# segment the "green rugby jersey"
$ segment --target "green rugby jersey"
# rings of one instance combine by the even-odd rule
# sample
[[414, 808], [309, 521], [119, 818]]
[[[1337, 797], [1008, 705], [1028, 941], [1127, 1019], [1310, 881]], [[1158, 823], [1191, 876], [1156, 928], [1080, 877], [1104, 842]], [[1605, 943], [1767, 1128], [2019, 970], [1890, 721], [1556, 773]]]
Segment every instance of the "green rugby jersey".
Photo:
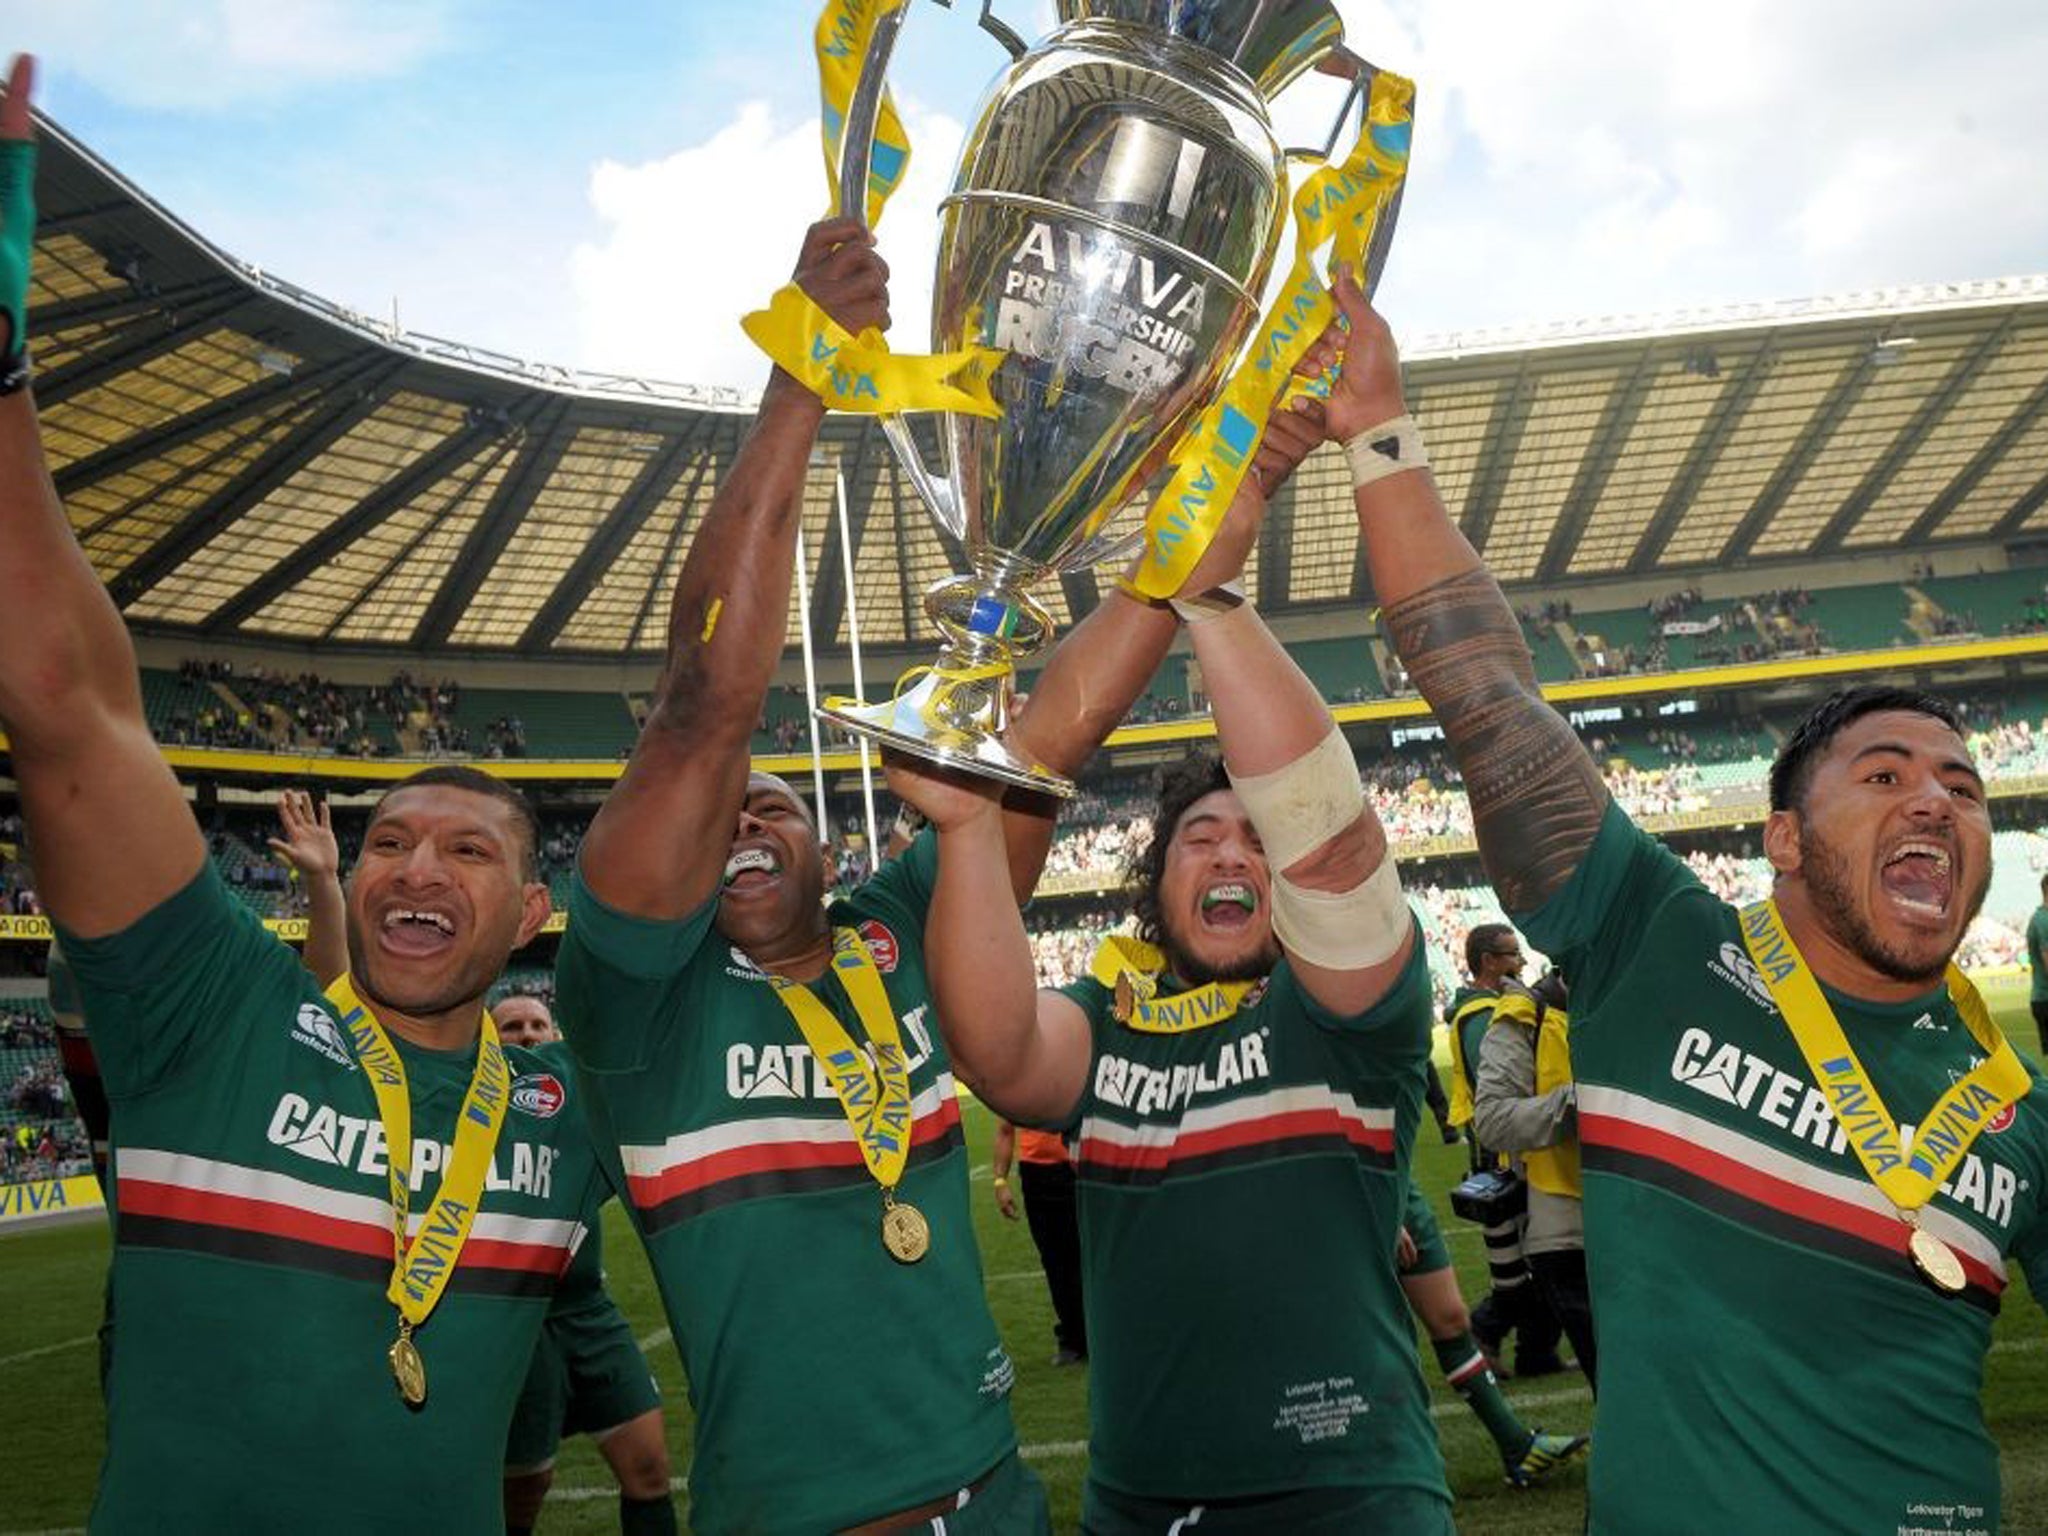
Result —
[[[394, 1265], [388, 1168], [375, 1096], [321, 990], [286, 946], [225, 890], [212, 868], [122, 932], [93, 940], [62, 934], [112, 1104], [115, 1205], [107, 1452], [91, 1526], [103, 1531], [477, 1531], [503, 1524], [499, 1469], [508, 1422], [551, 1296], [595, 1213], [602, 1182], [575, 1086], [530, 1053], [510, 1051], [511, 1101], [478, 1215], [443, 1300], [415, 1337], [428, 1371], [429, 1399], [416, 1411], [401, 1402], [386, 1359], [398, 1318], [385, 1292]], [[437, 1186], [475, 1052], [431, 1053], [392, 1036], [408, 1074], [414, 1131], [412, 1219], [422, 1218]]]
[[[1858, 1536], [1916, 1528], [1995, 1531], [2000, 1503], [1999, 1465], [1980, 1408], [1983, 1361], [2011, 1257], [2023, 1263], [2037, 1295], [2047, 1292], [2048, 1116], [2036, 1091], [1979, 1135], [1958, 1174], [1923, 1212], [1923, 1224], [1959, 1254], [1970, 1282], [1964, 1296], [1945, 1300], [1917, 1276], [1906, 1253], [1907, 1229], [1857, 1161], [1745, 948], [1735, 910], [1702, 887], [1683, 863], [1611, 806], [1592, 849], [1562, 891], [1522, 924], [1533, 944], [1558, 959], [1571, 988], [1571, 1044], [1585, 1179], [1586, 1248], [1603, 1364], [1590, 1492], [1593, 1532], [1713, 1536], [1763, 1530]], [[1869, 1004], [1823, 989], [1902, 1135], [1981, 1054], [1940, 986], [1907, 1004]]]
[[[689, 1381], [698, 1420], [690, 1473], [691, 1523], [696, 1532], [813, 1533], [887, 1515], [964, 1486], [1015, 1448], [1007, 1398], [1015, 1374], [986, 1307], [955, 1083], [930, 1004], [921, 947], [936, 858], [929, 832], [828, 915], [863, 934], [896, 1012], [910, 1071], [915, 1131], [899, 1194], [931, 1221], [931, 1250], [918, 1264], [898, 1264], [881, 1245], [881, 1197], [830, 1083], [762, 970], [714, 932], [716, 899], [682, 922], [648, 921], [605, 907], [578, 879], [557, 964], [559, 1016], [590, 1086], [593, 1120], [646, 1246]], [[831, 973], [811, 986], [858, 1040], [866, 1038], [855, 1009]]]
[[1390, 993], [1356, 1019], [1335, 1018], [1305, 993], [1285, 961], [1223, 1022], [1178, 1034], [1141, 1033], [1115, 1021], [1111, 991], [1089, 978], [1062, 989], [1091, 1019], [1095, 1060], [1077, 1112], [1077, 1187], [1090, 1358], [1090, 1478], [1121, 1493], [1151, 1498], [1216, 1499], [1334, 1486], [1411, 1489], [1449, 1500], [1407, 1306], [1393, 1266], [1431, 1030], [1429, 973], [1419, 933], [1411, 960]]

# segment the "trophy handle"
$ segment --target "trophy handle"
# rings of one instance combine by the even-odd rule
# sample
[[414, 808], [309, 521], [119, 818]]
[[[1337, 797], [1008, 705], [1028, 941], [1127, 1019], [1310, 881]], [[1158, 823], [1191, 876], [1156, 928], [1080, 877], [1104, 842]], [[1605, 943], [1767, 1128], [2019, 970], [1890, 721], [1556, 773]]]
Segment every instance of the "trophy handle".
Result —
[[[1282, 151], [1288, 161], [1305, 160], [1323, 164], [1334, 153], [1355, 106], [1359, 131], [1363, 131], [1369, 105], [1371, 86], [1379, 70], [1346, 47], [1338, 47], [1315, 66], [1316, 72], [1350, 80], [1351, 84], [1321, 146], [1294, 146]], [[1369, 302], [1373, 296], [1386, 261], [1405, 190], [1405, 179], [1383, 211], [1362, 258], [1361, 286]]]
[[[909, 7], [905, 3], [876, 20], [842, 129], [838, 175], [838, 214], [865, 220], [872, 155], [891, 57]], [[957, 540], [965, 537], [965, 518], [949, 486], [931, 473], [903, 416], [892, 414], [880, 417], [880, 425], [912, 485], [933, 516]], [[983, 0], [980, 22], [1015, 58], [1027, 50], [1021, 38], [993, 14], [993, 0]], [[952, 0], [938, 0], [949, 7]]]
[[877, 20], [861, 65], [859, 78], [842, 125], [838, 174], [838, 215], [866, 221], [867, 194], [875, 135], [887, 82], [888, 68], [908, 5], [889, 11]]
[[900, 414], [889, 414], [878, 417], [881, 427], [907, 477], [935, 520], [958, 541], [965, 538], [965, 520], [958, 500], [953, 494], [951, 486], [932, 474], [904, 416]]
[[[837, 210], [841, 217], [865, 218], [873, 145], [893, 51], [909, 8], [908, 2], [879, 18], [871, 35], [856, 88], [849, 103], [841, 137]], [[995, 0], [983, 0], [977, 23], [1004, 47], [1014, 60], [1029, 51], [1022, 37], [994, 14]], [[936, 0], [950, 9], [953, 0]]]

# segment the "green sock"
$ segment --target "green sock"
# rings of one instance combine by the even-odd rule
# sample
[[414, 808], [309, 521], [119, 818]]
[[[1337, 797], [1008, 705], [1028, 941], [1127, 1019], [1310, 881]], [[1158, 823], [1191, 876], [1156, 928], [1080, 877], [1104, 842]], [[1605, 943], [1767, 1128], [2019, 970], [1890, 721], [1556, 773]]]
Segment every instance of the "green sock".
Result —
[[620, 1500], [620, 1529], [623, 1536], [676, 1536], [679, 1529], [672, 1497], [666, 1494], [656, 1498], [641, 1500], [632, 1499], [622, 1493]]
[[1452, 1340], [1432, 1340], [1433, 1348], [1447, 1382], [1459, 1393], [1495, 1440], [1505, 1460], [1512, 1462], [1519, 1459], [1533, 1442], [1534, 1434], [1521, 1423], [1502, 1393], [1498, 1381], [1469, 1330]]

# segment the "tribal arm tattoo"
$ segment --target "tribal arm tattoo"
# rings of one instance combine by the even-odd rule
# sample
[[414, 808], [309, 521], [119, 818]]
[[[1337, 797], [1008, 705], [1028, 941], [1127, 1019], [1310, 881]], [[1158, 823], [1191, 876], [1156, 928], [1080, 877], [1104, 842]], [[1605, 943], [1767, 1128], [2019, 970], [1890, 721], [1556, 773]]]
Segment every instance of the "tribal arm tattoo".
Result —
[[1440, 580], [1386, 605], [1382, 621], [1398, 655], [1444, 731], [1464, 779], [1482, 861], [1501, 901], [1510, 914], [1534, 911], [1563, 886], [1591, 845], [1610, 797], [1597, 768], [1567, 722], [1543, 700], [1519, 624], [1490, 574], [1476, 567]]

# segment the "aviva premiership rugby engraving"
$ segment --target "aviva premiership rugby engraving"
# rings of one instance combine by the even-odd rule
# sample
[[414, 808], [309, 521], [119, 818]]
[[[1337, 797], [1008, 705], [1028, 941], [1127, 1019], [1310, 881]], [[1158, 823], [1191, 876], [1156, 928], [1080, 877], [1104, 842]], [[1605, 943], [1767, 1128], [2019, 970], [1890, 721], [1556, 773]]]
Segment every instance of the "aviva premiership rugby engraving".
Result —
[[1170, 255], [1145, 253], [1100, 234], [1033, 221], [1018, 246], [1003, 277], [994, 330], [994, 346], [1045, 362], [1064, 360], [1071, 371], [1131, 394], [1164, 395], [1178, 382], [1198, 344], [1207, 301], [1206, 285]]

